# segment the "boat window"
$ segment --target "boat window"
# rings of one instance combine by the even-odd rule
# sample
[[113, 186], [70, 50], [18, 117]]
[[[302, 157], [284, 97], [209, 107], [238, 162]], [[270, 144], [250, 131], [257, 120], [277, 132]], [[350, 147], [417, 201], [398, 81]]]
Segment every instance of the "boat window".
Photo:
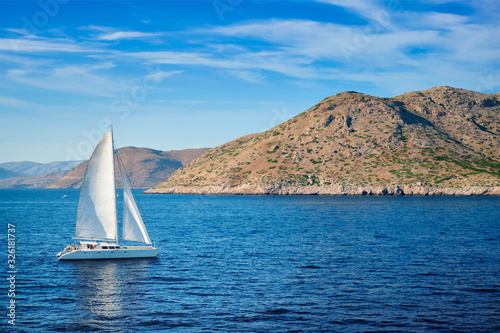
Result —
[[115, 247], [113, 246], [109, 246], [109, 249], [115, 249]]
[[106, 246], [102, 246], [102, 249], [108, 249], [108, 247]]

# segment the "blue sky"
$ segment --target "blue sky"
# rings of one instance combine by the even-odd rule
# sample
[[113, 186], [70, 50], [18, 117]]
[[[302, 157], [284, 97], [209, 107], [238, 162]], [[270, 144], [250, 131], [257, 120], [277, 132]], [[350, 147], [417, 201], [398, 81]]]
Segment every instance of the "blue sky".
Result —
[[328, 0], [292, 1], [209, 0], [203, 1], [92, 1], [43, 0], [39, 1], [0, 1], [0, 162], [31, 160], [41, 162], [87, 159], [110, 122], [114, 125], [115, 145], [146, 147], [164, 150], [217, 146], [240, 136], [266, 130], [303, 111], [326, 97], [342, 91], [353, 90], [377, 96], [390, 97], [410, 91], [445, 85], [491, 93], [500, 91], [500, 6], [497, 0], [458, 1], [436, 0], [404, 1]]

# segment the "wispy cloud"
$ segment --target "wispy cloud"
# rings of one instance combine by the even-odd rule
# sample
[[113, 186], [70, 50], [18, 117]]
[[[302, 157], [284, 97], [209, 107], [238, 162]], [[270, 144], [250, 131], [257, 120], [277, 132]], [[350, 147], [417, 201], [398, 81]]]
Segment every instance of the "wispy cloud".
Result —
[[227, 73], [236, 78], [240, 80], [257, 84], [264, 84], [265, 82], [265, 76], [260, 72], [262, 71], [257, 71], [235, 70], [228, 70]]
[[311, 71], [299, 64], [303, 61], [299, 59], [294, 59], [283, 54], [283, 51], [267, 51], [257, 52], [246, 50], [236, 54], [232, 54], [229, 56], [225, 56], [218, 54], [213, 54], [203, 51], [180, 52], [172, 51], [144, 52], [140, 52], [121, 54], [120, 57], [124, 57], [128, 59], [137, 59], [152, 63], [162, 64], [211, 67], [211, 68], [239, 70], [262, 70], [274, 72], [297, 77], [311, 77]]
[[134, 31], [118, 31], [116, 32], [115, 32], [104, 34], [97, 36], [98, 41], [99, 40], [114, 41], [124, 39], [139, 39], [156, 36], [160, 36], [162, 34], [156, 33], [149, 33]]
[[[276, 73], [296, 79], [325, 80], [344, 79], [348, 80], [378, 82], [377, 74], [389, 75], [394, 72], [417, 71], [426, 75], [437, 68], [445, 67], [447, 61], [460, 63], [462, 70], [471, 70], [471, 66], [479, 66], [497, 61], [498, 55], [499, 36], [494, 33], [500, 26], [496, 23], [481, 25], [472, 23], [468, 16], [438, 12], [400, 11], [390, 13], [390, 24], [383, 26], [376, 22], [369, 25], [357, 26], [300, 19], [269, 19], [184, 31], [183, 35], [191, 37], [184, 48], [167, 50], [135, 52], [111, 48], [107, 42], [134, 39], [162, 38], [164, 34], [160, 32], [129, 31], [113, 27], [91, 25], [78, 28], [95, 33], [88, 38], [77, 39], [40, 37], [8, 38], [0, 39], [0, 51], [23, 53], [48, 54], [81, 53], [86, 59], [79, 65], [68, 64], [40, 70], [11, 69], [6, 78], [19, 82], [49, 89], [61, 89], [65, 91], [75, 91], [80, 88], [83, 93], [107, 95], [124, 87], [102, 72], [123, 64], [137, 62], [145, 64], [151, 63], [181, 66], [182, 71], [167, 71], [155, 74], [169, 76], [180, 73], [191, 67], [205, 67], [217, 69], [222, 75], [257, 84], [265, 83], [269, 73]], [[331, 0], [315, 0], [323, 3], [339, 6], [366, 18], [374, 18], [374, 13], [389, 9], [383, 1], [355, 0], [351, 1]], [[66, 86], [69, 80], [91, 80], [107, 86], [104, 91], [76, 83], [70, 87]], [[101, 65], [85, 65], [89, 57], [97, 58]], [[20, 33], [15, 29], [10, 29], [10, 33]], [[440, 0], [426, 0], [435, 3]], [[456, 68], [457, 73], [464, 74]]]
[[96, 52], [102, 52], [95, 48], [89, 48], [84, 45], [75, 42], [71, 40], [61, 39], [53, 39], [45, 38], [41, 39], [19, 38], [0, 38], [0, 51], [4, 51], [20, 53], [73, 53]]
[[18, 69], [12, 69], [7, 71], [6, 78], [15, 82], [39, 88], [61, 92], [70, 93], [80, 95], [86, 95], [106, 97], [114, 97], [120, 92], [130, 87], [130, 86], [120, 82], [109, 76], [100, 75], [93, 72], [106, 68], [110, 68], [111, 63], [105, 63], [94, 65], [83, 65], [79, 66], [75, 65], [50, 68]]
[[92, 39], [103, 41], [113, 41], [135, 39], [146, 39], [148, 38], [162, 36], [163, 34], [159, 32], [146, 32], [138, 31], [120, 30], [116, 28], [99, 26], [86, 26], [84, 27], [80, 27], [80, 30], [88, 30], [101, 32], [93, 36]]
[[[291, 64], [289, 72], [279, 71], [293, 77], [328, 79], [354, 77], [358, 71], [379, 73], [378, 76], [393, 73], [414, 71], [428, 77], [428, 81], [432, 81], [434, 77], [433, 72], [446, 67], [449, 71], [447, 78], [455, 73], [457, 77], [465, 74], [470, 75], [497, 62], [500, 42], [500, 36], [494, 32], [500, 29], [499, 24], [477, 25], [465, 16], [447, 13], [402, 11], [393, 14], [390, 26], [374, 28], [362, 26], [350, 26], [305, 20], [270, 20], [249, 22], [213, 28], [207, 34], [218, 34], [238, 39], [264, 41], [269, 45], [267, 50], [274, 62]], [[255, 67], [264, 70], [277, 71], [272, 66], [268, 66], [270, 58], [258, 58], [259, 52], [247, 50], [238, 54], [238, 67], [245, 68], [243, 60], [252, 58], [260, 60], [254, 62]], [[364, 1], [359, 1], [348, 5], [358, 11], [362, 11], [373, 6]], [[375, 84], [375, 76], [358, 76]], [[337, 1], [326, 1], [332, 3], [341, 4]], [[205, 65], [215, 65], [212, 61]]]
[[29, 109], [38, 109], [42, 106], [41, 105], [34, 103], [28, 102], [18, 99], [10, 97], [2, 96], [0, 96], [0, 104], [5, 105], [16, 108]]
[[384, 1], [376, 0], [351, 0], [347, 1], [341, 0], [317, 0], [315, 1], [342, 7], [349, 10], [360, 14], [365, 17], [372, 18], [378, 11], [387, 9], [385, 5], [384, 6]]
[[[182, 32], [191, 38], [182, 49], [134, 52], [109, 47], [109, 41], [155, 37], [161, 38], [162, 32], [123, 31], [117, 28], [97, 26], [86, 26], [79, 29], [94, 31], [93, 42], [63, 38], [24, 38], [17, 48], [20, 52], [45, 54], [80, 53], [85, 57], [81, 65], [67, 64], [39, 71], [20, 72], [14, 69], [8, 72], [7, 79], [47, 89], [60, 89], [64, 91], [75, 91], [80, 88], [84, 94], [110, 95], [124, 88], [104, 72], [119, 65], [134, 63], [176, 65], [185, 71], [192, 67], [206, 67], [220, 70], [222, 76], [230, 76], [249, 83], [262, 84], [268, 80], [270, 73], [280, 74], [296, 79], [319, 80], [345, 80], [379, 84], [381, 75], [387, 77], [398, 73], [415, 71], [424, 76], [432, 75], [432, 71], [446, 67], [449, 62], [460, 63], [461, 69], [451, 69], [458, 75], [473, 71], [475, 65], [477, 71], [498, 59], [499, 36], [493, 32], [499, 29], [499, 24], [479, 25], [471, 22], [469, 17], [450, 13], [399, 11], [391, 14], [390, 25], [375, 28], [299, 19], [272, 19], [246, 22]], [[381, 2], [357, 1], [346, 3], [335, 0], [324, 0], [323, 2], [345, 7], [361, 15], [383, 8]], [[0, 51], [10, 51], [18, 39], [5, 39], [0, 39]], [[85, 65], [90, 57], [97, 58], [101, 65]], [[98, 84], [80, 84], [92, 80]], [[165, 76], [173, 75], [171, 71], [164, 71]], [[68, 86], [71, 80], [78, 82]], [[102, 84], [103, 88], [91, 88]]]
[[171, 76], [178, 75], [184, 73], [184, 71], [176, 70], [172, 71], [158, 71], [151, 74], [146, 75], [146, 79], [153, 80], [160, 82], [166, 78], [173, 77]]

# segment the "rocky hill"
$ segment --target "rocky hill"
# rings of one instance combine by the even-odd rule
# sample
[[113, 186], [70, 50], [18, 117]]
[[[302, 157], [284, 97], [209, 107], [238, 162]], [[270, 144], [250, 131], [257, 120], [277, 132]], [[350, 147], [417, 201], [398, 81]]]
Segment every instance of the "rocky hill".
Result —
[[[136, 188], [149, 188], [160, 183], [170, 176], [175, 171], [201, 155], [209, 148], [190, 149], [171, 151], [161, 151], [147, 148], [127, 147], [118, 149], [118, 154], [128, 174], [129, 180], [132, 186]], [[48, 185], [47, 188], [80, 188], [88, 162], [87, 160], [71, 170], [63, 177]], [[117, 185], [121, 188], [121, 179], [118, 171], [118, 180]], [[115, 169], [118, 170], [118, 166], [115, 161]]]
[[391, 98], [381, 98], [350, 91], [340, 93], [327, 98], [301, 114], [265, 132], [245, 136], [210, 150], [173, 174], [167, 181], [151, 189], [148, 193], [253, 194], [419, 194], [423, 195], [446, 194], [454, 195], [481, 194], [500, 194], [500, 94], [486, 94], [444, 86], [416, 92], [411, 92]]

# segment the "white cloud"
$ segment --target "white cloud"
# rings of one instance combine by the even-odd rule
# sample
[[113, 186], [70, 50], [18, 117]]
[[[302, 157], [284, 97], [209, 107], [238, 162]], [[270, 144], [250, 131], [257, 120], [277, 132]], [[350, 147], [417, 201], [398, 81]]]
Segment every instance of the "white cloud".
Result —
[[184, 71], [177, 70], [175, 71], [158, 71], [153, 73], [146, 76], [146, 78], [150, 80], [154, 80], [158, 82], [160, 82], [166, 78], [173, 77], [171, 76], [178, 75], [184, 73]]
[[32, 103], [21, 100], [14, 98], [2, 96], [0, 96], [0, 104], [1, 104], [16, 108], [31, 109], [37, 109], [41, 107], [41, 105], [34, 103]]
[[[53, 63], [9, 70], [6, 77], [17, 82], [48, 89], [103, 96], [110, 96], [124, 89], [127, 85], [116, 79], [116, 72], [106, 71], [118, 65], [157, 64], [175, 65], [181, 67], [181, 71], [160, 71], [154, 75], [162, 79], [181, 73], [190, 67], [206, 67], [216, 69], [217, 73], [255, 84], [273, 82], [272, 72], [295, 79], [318, 80], [342, 80], [382, 85], [386, 77], [400, 77], [399, 73], [417, 73], [410, 76], [429, 75], [446, 67], [451, 75], [473, 75], [476, 70], [479, 74], [497, 63], [500, 45], [499, 24], [495, 22], [487, 24], [473, 24], [470, 16], [433, 12], [414, 12], [402, 8], [390, 13], [390, 17], [375, 19], [377, 13], [391, 11], [383, 1], [355, 0], [351, 1], [329, 0], [316, 0], [342, 7], [370, 19], [370, 23], [357, 26], [300, 19], [274, 19], [253, 21], [182, 32], [185, 44], [182, 48], [156, 51], [131, 52], [108, 42], [129, 39], [149, 39], [160, 40], [164, 33], [156, 32], [124, 31], [118, 28], [99, 26], [86, 26], [79, 29], [91, 31], [93, 42], [67, 38], [0, 38], [0, 57], [19, 64], [22, 60], [14, 57], [12, 50], [20, 53], [45, 54]], [[63, 53], [72, 53], [81, 56], [81, 64], [76, 65]], [[100, 64], [88, 64], [91, 57], [100, 59]]]
[[26, 70], [24, 69], [16, 69], [8, 70], [6, 78], [15, 82], [39, 88], [80, 95], [88, 95], [106, 97], [115, 97], [120, 92], [130, 87], [125, 84], [113, 79], [112, 77], [100, 75], [92, 72], [92, 71], [101, 67], [95, 66], [84, 65], [80, 67], [76, 66], [66, 66], [53, 68], [35, 69]]
[[227, 73], [236, 78], [240, 80], [258, 84], [262, 84], [265, 83], [265, 78], [260, 71], [256, 71], [236, 70], [228, 70]]
[[[383, 1], [377, 0], [315, 0], [318, 2], [325, 3], [345, 8], [345, 9], [356, 13], [370, 20], [375, 20], [381, 15], [385, 15], [386, 12], [390, 11], [389, 7]], [[399, 2], [398, 0], [393, 2]], [[389, 4], [392, 6], [395, 4]]]
[[54, 68], [54, 76], [61, 77], [65, 77], [78, 76], [76, 75], [91, 77], [93, 76], [92, 71], [103, 69], [110, 69], [116, 66], [111, 61], [90, 65], [67, 65], [63, 67]]
[[189, 52], [162, 51], [156, 52], [145, 52], [127, 53], [120, 56], [129, 59], [134, 58], [152, 63], [177, 65], [196, 66], [200, 66], [223, 69], [242, 70], [264, 70], [297, 77], [311, 77], [310, 70], [300, 65], [301, 59], [295, 59], [284, 54], [283, 51], [255, 52], [245, 50], [238, 54], [232, 54], [226, 57], [219, 54], [213, 54], [193, 51]]
[[375, 0], [352, 0], [348, 1], [340, 0], [317, 0], [317, 2], [320, 2], [334, 5], [349, 9], [358, 12], [366, 12], [381, 8], [380, 2]]
[[158, 32], [154, 32], [128, 31], [124, 31], [111, 27], [97, 26], [92, 25], [78, 28], [81, 30], [88, 30], [102, 32], [92, 37], [92, 39], [103, 41], [114, 41], [126, 39], [144, 39], [146, 38], [162, 36], [163, 34]]
[[158, 36], [162, 34], [156, 33], [149, 33], [134, 31], [117, 31], [110, 33], [102, 34], [98, 36], [97, 37], [98, 40], [113, 41], [119, 40], [122, 39], [139, 39], [149, 37]]
[[416, 31], [400, 30], [393, 29], [384, 31], [363, 27], [350, 27], [329, 23], [325, 23], [303, 20], [268, 20], [270, 21], [255, 22], [212, 29], [211, 33], [240, 38], [263, 40], [274, 45], [274, 54], [301, 65], [314, 67], [314, 62], [325, 60], [333, 61], [337, 64], [350, 62], [352, 57], [358, 59], [368, 56], [377, 55], [381, 57], [394, 56], [394, 52], [401, 52], [401, 49], [411, 46], [426, 45], [434, 44], [437, 32], [429, 30]]
[[[303, 20], [270, 20], [215, 28], [209, 32], [244, 39], [255, 39], [269, 42], [276, 56], [281, 56], [286, 61], [318, 69], [316, 61], [330, 60], [334, 68], [343, 65], [368, 68], [376, 66], [382, 69], [397, 65], [396, 60], [410, 59], [416, 56], [412, 53], [412, 49], [421, 49], [425, 52], [417, 56], [421, 61], [427, 57], [439, 57], [443, 62], [458, 60], [473, 64], [479, 60], [492, 62], [499, 56], [500, 36], [494, 32], [499, 30], [499, 26], [471, 24], [465, 16], [431, 12], [427, 13], [403, 12], [394, 17], [394, 26], [387, 30], [380, 27], [350, 27], [329, 23], [325, 23]], [[246, 59], [240, 55], [238, 59]]]
[[[417, 71], [431, 75], [428, 68], [438, 68], [450, 63], [459, 64], [471, 73], [476, 65], [479, 73], [497, 60], [500, 39], [494, 32], [498, 30], [498, 25], [485, 25], [471, 24], [468, 17], [446, 13], [401, 11], [393, 14], [390, 25], [384, 26], [377, 22], [361, 26], [349, 26], [332, 23], [293, 19], [274, 19], [248, 22], [184, 32], [184, 34], [195, 37], [181, 50], [130, 52], [108, 49], [101, 43], [81, 43], [67, 39], [24, 40], [23, 51], [37, 53], [70, 52], [83, 54], [86, 58], [100, 56], [100, 65], [63, 65], [37, 72], [23, 73], [12, 70], [7, 74], [10, 79], [35, 86], [66, 91], [75, 91], [81, 89], [82, 93], [108, 96], [125, 87], [101, 70], [110, 69], [118, 64], [145, 63], [177, 65], [183, 67], [199, 66], [213, 68], [238, 79], [257, 84], [265, 83], [269, 78], [268, 73], [278, 73], [295, 79], [328, 80], [342, 79], [381, 84], [380, 76], [397, 72]], [[122, 31], [108, 27], [90, 26], [82, 28], [100, 33], [94, 38], [108, 41], [145, 36], [159, 36], [156, 32], [147, 33], [132, 31]], [[346, 6], [358, 12], [380, 8], [379, 4], [371, 5], [366, 1], [355, 1]], [[156, 74], [164, 78], [181, 73], [183, 71], [164, 71]], [[8, 49], [12, 40], [0, 38], [0, 50]], [[340, 1], [326, 1], [322, 1], [339, 5]], [[71, 78], [76, 82], [69, 88]], [[456, 70], [457, 75], [464, 73]]]
[[465, 16], [461, 15], [451, 14], [447, 13], [431, 12], [423, 13], [417, 16], [415, 13], [407, 12], [411, 17], [413, 23], [416, 21], [421, 27], [425, 27], [426, 29], [435, 28], [443, 29], [457, 27], [468, 23], [469, 18]]
[[0, 38], [0, 51], [18, 52], [27, 53], [46, 53], [50, 52], [57, 53], [71, 53], [94, 52], [101, 52], [94, 48], [89, 49], [82, 45], [69, 40], [49, 39], [36, 40], [25, 38]]

